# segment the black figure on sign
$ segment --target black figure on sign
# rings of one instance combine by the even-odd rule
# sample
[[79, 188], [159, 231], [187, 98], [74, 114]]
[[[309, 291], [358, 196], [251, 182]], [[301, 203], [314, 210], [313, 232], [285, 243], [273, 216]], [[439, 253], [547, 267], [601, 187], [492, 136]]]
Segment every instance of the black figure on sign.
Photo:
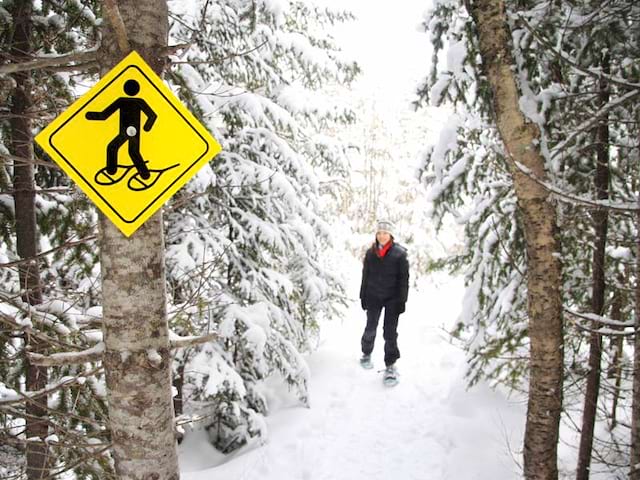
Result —
[[[119, 109], [119, 134], [107, 145], [107, 167], [96, 174], [96, 180], [103, 185], [116, 183], [124, 177], [131, 167], [125, 167], [122, 175], [115, 178], [114, 176], [118, 171], [118, 149], [128, 141], [128, 153], [142, 180], [150, 179], [151, 173], [140, 153], [140, 134], [141, 112], [144, 112], [147, 118], [143, 128], [146, 132], [150, 131], [157, 118], [156, 114], [142, 98], [132, 98], [140, 92], [140, 85], [136, 80], [130, 79], [125, 82], [123, 90], [130, 97], [121, 97], [117, 99], [101, 112], [87, 112], [85, 116], [87, 120], [105, 120]], [[142, 181], [138, 178], [138, 182], [148, 188]], [[102, 173], [101, 182], [99, 179]]]

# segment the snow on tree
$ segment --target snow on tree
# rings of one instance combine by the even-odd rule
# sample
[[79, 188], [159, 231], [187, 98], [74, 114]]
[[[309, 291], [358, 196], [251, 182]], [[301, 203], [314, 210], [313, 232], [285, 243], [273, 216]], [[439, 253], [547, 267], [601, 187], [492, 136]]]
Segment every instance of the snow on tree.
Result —
[[[342, 145], [323, 134], [327, 127], [354, 119], [352, 110], [328, 101], [319, 91], [325, 81], [348, 83], [358, 71], [354, 62], [343, 58], [327, 32], [332, 23], [350, 20], [350, 14], [314, 7], [310, 2], [170, 1], [170, 44], [182, 44], [173, 49], [165, 78], [188, 106], [209, 127], [225, 151], [203, 169], [169, 203], [165, 211], [168, 305], [174, 344], [215, 330], [219, 339], [202, 346], [176, 350], [174, 368], [178, 396], [173, 403], [185, 409], [177, 424], [208, 429], [213, 443], [226, 453], [267, 432], [263, 418], [268, 408], [260, 382], [277, 373], [296, 391], [302, 403], [308, 403], [307, 372], [302, 353], [309, 349], [321, 318], [336, 316], [344, 294], [341, 282], [331, 271], [324, 258], [331, 253], [331, 231], [323, 215], [322, 197], [334, 186], [319, 181], [330, 175], [347, 175]], [[36, 310], [20, 303], [10, 178], [13, 161], [3, 132], [0, 204], [1, 321], [0, 348], [3, 357], [17, 360], [1, 363], [0, 405], [3, 445], [21, 445], [24, 440], [20, 393], [24, 378], [24, 343], [19, 339], [25, 332], [46, 338], [49, 379], [49, 417], [57, 436], [48, 443], [55, 455], [54, 472], [72, 468], [77, 475], [100, 479], [113, 473], [105, 418], [105, 387], [100, 358], [102, 353], [100, 292], [101, 288], [95, 239], [97, 219], [94, 207], [38, 149], [36, 173], [40, 262], [43, 280], [44, 303]], [[81, 0], [61, 3], [39, 2], [31, 20], [34, 24], [34, 96], [38, 110], [33, 126], [41, 128], [98, 78], [96, 50], [100, 40], [96, 27], [102, 22], [101, 1]], [[11, 85], [6, 73], [16, 67], [8, 60], [0, 89], [4, 96]], [[2, 7], [0, 21], [9, 26], [12, 19]]]
[[[579, 403], [588, 351], [583, 347], [587, 330], [611, 331], [605, 325], [629, 325], [635, 307], [625, 285], [635, 284], [635, 271], [628, 265], [635, 260], [632, 249], [636, 230], [632, 213], [637, 197], [638, 122], [636, 101], [638, 72], [637, 54], [638, 8], [633, 2], [618, 2], [614, 5], [585, 2], [523, 2], [507, 6], [508, 21], [514, 44], [515, 65], [521, 94], [520, 108], [541, 131], [540, 150], [544, 154], [548, 181], [544, 186], [555, 196], [560, 230], [564, 308], [569, 312], [566, 333], [566, 413], [574, 402]], [[466, 227], [467, 251], [449, 261], [453, 268], [464, 268], [468, 286], [458, 334], [467, 339], [471, 362], [469, 374], [472, 383], [483, 377], [518, 388], [525, 377], [528, 337], [523, 280], [526, 276], [524, 241], [521, 222], [505, 166], [505, 152], [496, 140], [492, 124], [486, 79], [481, 75], [475, 27], [461, 2], [436, 2], [424, 22], [435, 47], [433, 73], [420, 89], [423, 101], [452, 104], [456, 110], [438, 143], [432, 147], [425, 164], [424, 179], [429, 183], [435, 219], [452, 214]], [[595, 209], [609, 208], [605, 269], [606, 286], [604, 311], [599, 313], [597, 323], [587, 322], [591, 308]], [[598, 198], [594, 180], [598, 162], [598, 148], [605, 148], [610, 164], [609, 199]], [[604, 348], [604, 361], [629, 363], [613, 331], [609, 348]], [[629, 453], [623, 449], [607, 449], [607, 458], [616, 464]], [[621, 369], [609, 390], [619, 392]], [[610, 137], [606, 140], [596, 132], [606, 124]], [[606, 439], [595, 442], [602, 455]], [[616, 444], [626, 443], [614, 430]], [[615, 400], [616, 409], [629, 409]], [[616, 419], [615, 410], [608, 419]]]
[[278, 371], [305, 405], [308, 401], [307, 383], [308, 373], [300, 352], [306, 351], [320, 319], [335, 316], [335, 304], [343, 295], [340, 282], [322, 262], [332, 242], [328, 225], [321, 215], [319, 177], [334, 171], [344, 172], [342, 148], [321, 133], [327, 126], [351, 120], [351, 111], [329, 103], [315, 91], [328, 81], [349, 82], [358, 71], [354, 64], [343, 59], [326, 31], [333, 23], [348, 20], [349, 14], [318, 8], [309, 2], [197, 2], [174, 23], [174, 43], [191, 43], [190, 47], [176, 57], [171, 79], [180, 95], [200, 115], [223, 146], [223, 152], [177, 195], [168, 216], [168, 260], [170, 281], [177, 310], [175, 330], [191, 334], [217, 330], [220, 341], [182, 353], [176, 366], [184, 373], [183, 384], [186, 414], [205, 415], [204, 425], [214, 445], [225, 453], [266, 432], [262, 416], [267, 413], [267, 402], [260, 390], [261, 380]]

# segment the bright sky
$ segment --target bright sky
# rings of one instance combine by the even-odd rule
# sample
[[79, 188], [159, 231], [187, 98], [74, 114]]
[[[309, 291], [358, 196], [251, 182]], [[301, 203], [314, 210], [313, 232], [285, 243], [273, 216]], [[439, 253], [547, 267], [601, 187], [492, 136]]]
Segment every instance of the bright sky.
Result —
[[[355, 21], [339, 27], [332, 32], [347, 57], [356, 60], [363, 71], [351, 88], [355, 108], [359, 102], [365, 101], [365, 110], [359, 112], [363, 133], [383, 135], [381, 147], [390, 150], [404, 175], [413, 176], [413, 168], [422, 162], [422, 152], [428, 144], [434, 143], [447, 116], [438, 109], [429, 107], [415, 112], [411, 103], [417, 99], [416, 90], [428, 74], [432, 52], [428, 36], [421, 25], [424, 15], [431, 4], [431, 0], [401, 0], [394, 2], [375, 0], [315, 0], [321, 4], [326, 4], [333, 8], [351, 11], [356, 17]], [[370, 131], [372, 115], [384, 120], [384, 132]]]
[[391, 100], [411, 99], [419, 81], [426, 77], [431, 54], [427, 34], [419, 29], [423, 14], [430, 4], [430, 0], [399, 0], [394, 8], [393, 2], [375, 0], [324, 0], [339, 5], [339, 7], [353, 11], [358, 18], [354, 23], [338, 33], [338, 37], [344, 47], [346, 53], [356, 58], [364, 71], [357, 88], [362, 88]]

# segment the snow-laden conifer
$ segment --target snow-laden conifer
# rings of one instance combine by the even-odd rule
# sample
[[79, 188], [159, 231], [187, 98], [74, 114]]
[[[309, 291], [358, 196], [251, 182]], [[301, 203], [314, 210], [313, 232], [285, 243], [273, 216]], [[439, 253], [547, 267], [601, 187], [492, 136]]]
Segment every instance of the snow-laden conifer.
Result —
[[[632, 1], [609, 4], [582, 2], [522, 2], [517, 5], [506, 3], [521, 97], [520, 108], [541, 131], [540, 150], [545, 157], [548, 178], [547, 189], [554, 194], [560, 230], [564, 288], [562, 293], [567, 314], [566, 347], [567, 405], [580, 404], [588, 352], [584, 345], [591, 328], [608, 332], [606, 324], [629, 325], [634, 306], [627, 287], [634, 282], [634, 213], [637, 191], [638, 128], [637, 105], [638, 45], [633, 39], [638, 30], [638, 8]], [[458, 334], [467, 339], [471, 362], [470, 377], [473, 382], [484, 376], [517, 388], [525, 377], [528, 343], [525, 288], [525, 246], [519, 215], [504, 166], [506, 152], [496, 141], [490, 122], [491, 101], [480, 69], [475, 28], [462, 2], [436, 2], [424, 22], [436, 46], [432, 74], [420, 89], [424, 101], [453, 104], [456, 110], [425, 162], [424, 180], [429, 184], [436, 220], [451, 212], [465, 227], [468, 249], [449, 263], [465, 271], [468, 287]], [[593, 324], [575, 313], [591, 312], [592, 254], [595, 240], [593, 213], [597, 208], [609, 208], [605, 264], [606, 284], [604, 318]], [[598, 199], [594, 184], [598, 148], [604, 148], [610, 161], [609, 199]], [[612, 363], [625, 362], [614, 333], [604, 344], [602, 369], [621, 374]], [[615, 376], [603, 379], [605, 392], [615, 392], [617, 409], [629, 408], [617, 402], [621, 385]], [[610, 135], [603, 146], [596, 130], [605, 123]], [[617, 414], [607, 407], [609, 418], [615, 419]]]
[[326, 267], [322, 257], [330, 252], [331, 232], [321, 213], [319, 177], [344, 171], [340, 149], [323, 135], [323, 128], [352, 118], [349, 110], [327, 101], [315, 92], [327, 82], [349, 82], [356, 71], [355, 65], [342, 59], [326, 30], [334, 23], [348, 19], [348, 15], [321, 9], [308, 2], [263, 3], [227, 1], [215, 3], [201, 2], [175, 20], [173, 35], [176, 43], [190, 43], [189, 48], [176, 56], [170, 78], [180, 95], [202, 117], [224, 149], [173, 201], [168, 217], [168, 251], [169, 279], [177, 312], [175, 327], [185, 333], [219, 332], [219, 341], [181, 354], [177, 368], [184, 369], [183, 388], [185, 415], [202, 416], [213, 444], [226, 453], [265, 433], [262, 418], [268, 406], [260, 385], [264, 379], [277, 371], [306, 405], [309, 400], [307, 389], [308, 372], [300, 353], [307, 350], [320, 318], [335, 316], [334, 303], [342, 295], [339, 281]]

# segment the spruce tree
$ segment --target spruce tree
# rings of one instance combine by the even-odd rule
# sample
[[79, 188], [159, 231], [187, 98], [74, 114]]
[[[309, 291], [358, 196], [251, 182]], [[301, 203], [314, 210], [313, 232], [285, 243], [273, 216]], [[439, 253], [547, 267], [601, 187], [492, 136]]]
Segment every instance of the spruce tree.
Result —
[[[614, 5], [597, 2], [522, 2], [506, 5], [508, 23], [514, 42], [515, 65], [521, 94], [520, 107], [541, 130], [540, 148], [545, 157], [548, 180], [544, 185], [557, 201], [563, 271], [563, 302], [567, 317], [565, 339], [565, 413], [570, 416], [575, 404], [582, 406], [588, 352], [584, 343], [593, 330], [611, 332], [613, 346], [629, 326], [634, 307], [621, 279], [635, 283], [635, 273], [627, 267], [635, 260], [633, 214], [637, 193], [637, 138], [636, 87], [638, 71], [637, 58], [638, 7], [632, 2], [618, 2]], [[528, 335], [522, 281], [526, 273], [523, 236], [509, 181], [502, 173], [505, 153], [496, 142], [490, 119], [486, 80], [479, 72], [476, 32], [463, 3], [436, 2], [425, 22], [433, 38], [435, 48], [433, 73], [421, 89], [422, 101], [451, 102], [457, 110], [425, 164], [425, 180], [429, 182], [436, 220], [452, 212], [465, 226], [468, 249], [448, 262], [451, 267], [464, 269], [469, 286], [458, 334], [467, 339], [471, 363], [469, 373], [472, 382], [485, 378], [520, 389], [526, 374]], [[606, 286], [603, 311], [594, 316], [592, 300], [593, 253], [597, 235], [592, 222], [602, 208], [609, 208], [604, 267]], [[628, 447], [610, 449], [609, 444], [624, 445], [623, 432], [612, 430], [613, 439], [595, 439], [599, 457], [618, 465], [628, 454]], [[609, 199], [603, 199], [593, 185], [599, 162], [598, 150], [610, 158]], [[621, 377], [628, 371], [629, 361], [614, 348], [604, 350], [604, 362], [622, 362]], [[609, 131], [608, 139], [596, 133], [606, 126]], [[630, 408], [615, 396], [617, 409]], [[607, 421], [603, 412], [598, 413], [598, 420]], [[492, 175], [487, 175], [487, 166], [492, 166]], [[604, 54], [610, 67], [604, 68]]]
[[172, 80], [182, 98], [200, 115], [223, 146], [223, 152], [176, 197], [168, 217], [168, 264], [176, 309], [175, 328], [187, 333], [220, 332], [219, 341], [182, 354], [180, 368], [187, 373], [184, 379], [185, 409], [206, 414], [205, 426], [214, 445], [225, 453], [266, 432], [261, 417], [267, 413], [267, 402], [260, 390], [260, 382], [277, 371], [297, 394], [303, 404], [308, 404], [307, 371], [301, 353], [310, 349], [309, 339], [318, 329], [318, 320], [336, 315], [335, 302], [344, 296], [340, 282], [323, 264], [322, 255], [331, 244], [330, 228], [321, 216], [319, 176], [342, 170], [340, 150], [327, 149], [321, 130], [330, 124], [351, 120], [349, 111], [327, 108], [314, 92], [327, 82], [349, 82], [358, 69], [342, 59], [325, 28], [350, 16], [321, 9], [308, 2], [286, 2], [279, 9], [272, 5], [225, 1], [216, 3], [198, 2], [199, 10], [175, 19], [173, 34], [175, 43], [192, 45], [174, 58]]

